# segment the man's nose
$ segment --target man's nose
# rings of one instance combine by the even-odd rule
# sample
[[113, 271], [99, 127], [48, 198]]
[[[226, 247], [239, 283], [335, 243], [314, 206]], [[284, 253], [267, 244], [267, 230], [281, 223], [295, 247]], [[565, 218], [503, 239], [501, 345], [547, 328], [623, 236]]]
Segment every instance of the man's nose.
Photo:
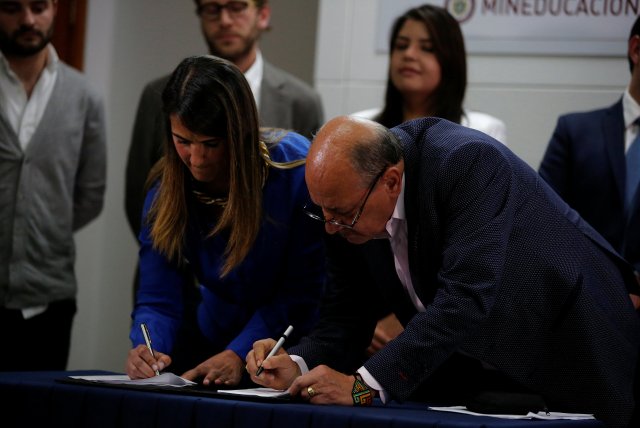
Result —
[[335, 225], [329, 222], [325, 222], [325, 229], [327, 233], [332, 235], [338, 232], [342, 229], [342, 227]]
[[220, 10], [219, 18], [220, 25], [225, 26], [230, 26], [233, 20], [230, 13], [227, 9], [228, 8], [224, 8]]

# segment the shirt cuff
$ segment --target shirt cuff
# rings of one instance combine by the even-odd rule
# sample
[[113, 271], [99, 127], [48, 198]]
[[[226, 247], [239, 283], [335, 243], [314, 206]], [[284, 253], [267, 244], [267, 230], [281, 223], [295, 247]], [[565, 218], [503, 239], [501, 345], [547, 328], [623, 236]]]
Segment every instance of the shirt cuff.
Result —
[[370, 387], [376, 390], [382, 402], [386, 404], [389, 399], [388, 394], [384, 389], [368, 371], [364, 366], [363, 366], [356, 371], [362, 376], [363, 381]]
[[295, 355], [290, 355], [290, 357], [299, 367], [301, 371], [302, 376], [303, 375], [309, 372], [308, 366], [302, 357]]

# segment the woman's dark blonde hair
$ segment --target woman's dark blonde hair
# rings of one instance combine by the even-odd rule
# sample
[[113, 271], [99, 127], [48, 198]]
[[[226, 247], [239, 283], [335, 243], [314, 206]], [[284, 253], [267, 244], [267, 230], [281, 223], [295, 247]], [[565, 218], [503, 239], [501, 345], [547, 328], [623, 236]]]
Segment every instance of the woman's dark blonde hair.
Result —
[[[226, 144], [229, 157], [229, 189], [228, 200], [216, 225], [209, 235], [212, 236], [228, 229], [229, 237], [224, 255], [225, 259], [220, 275], [225, 276], [243, 261], [253, 244], [259, 231], [262, 218], [262, 187], [267, 177], [269, 166], [284, 166], [270, 161], [265, 143], [261, 142], [257, 110], [252, 92], [244, 76], [235, 65], [223, 59], [212, 56], [194, 56], [183, 60], [173, 72], [162, 94], [163, 108], [166, 126], [166, 139], [165, 156], [155, 165], [150, 174], [149, 183], [159, 181], [159, 188], [147, 218], [151, 223], [150, 233], [154, 248], [172, 260], [182, 261], [184, 243], [188, 217], [188, 200], [191, 196], [191, 174], [176, 152], [171, 132], [170, 117], [176, 115], [185, 127], [195, 133], [206, 136], [221, 138]], [[303, 160], [292, 165], [302, 164]]]

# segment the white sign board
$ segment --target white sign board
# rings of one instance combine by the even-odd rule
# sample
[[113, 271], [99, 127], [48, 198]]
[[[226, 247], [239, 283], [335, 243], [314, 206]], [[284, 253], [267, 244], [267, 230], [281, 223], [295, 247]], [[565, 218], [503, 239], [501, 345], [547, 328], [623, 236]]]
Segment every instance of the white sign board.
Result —
[[378, 16], [376, 42], [376, 52], [388, 52], [390, 30], [394, 20], [410, 8], [428, 3], [444, 7], [460, 22], [468, 52], [478, 54], [571, 55], [626, 56], [628, 35], [640, 9], [640, 0], [378, 0]]

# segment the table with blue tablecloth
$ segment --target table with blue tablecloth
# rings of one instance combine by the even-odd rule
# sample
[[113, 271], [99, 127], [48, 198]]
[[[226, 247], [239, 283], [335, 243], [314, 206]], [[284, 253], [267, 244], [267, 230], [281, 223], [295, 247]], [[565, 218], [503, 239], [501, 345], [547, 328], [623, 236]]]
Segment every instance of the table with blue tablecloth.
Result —
[[72, 375], [109, 374], [97, 371], [75, 371], [71, 372], [0, 372], [0, 426], [7, 428], [22, 427], [120, 427], [143, 428], [147, 427], [188, 428], [264, 428], [268, 427], [289, 428], [299, 427], [322, 428], [360, 427], [373, 428], [421, 427], [456, 428], [604, 428], [603, 424], [596, 420], [570, 421], [510, 420], [429, 410], [427, 405], [422, 403], [391, 403], [384, 405], [377, 399], [372, 407], [354, 407], [313, 405], [305, 402], [278, 400], [251, 400], [229, 397], [209, 396], [185, 392], [169, 393], [147, 390], [64, 383], [58, 381]]

